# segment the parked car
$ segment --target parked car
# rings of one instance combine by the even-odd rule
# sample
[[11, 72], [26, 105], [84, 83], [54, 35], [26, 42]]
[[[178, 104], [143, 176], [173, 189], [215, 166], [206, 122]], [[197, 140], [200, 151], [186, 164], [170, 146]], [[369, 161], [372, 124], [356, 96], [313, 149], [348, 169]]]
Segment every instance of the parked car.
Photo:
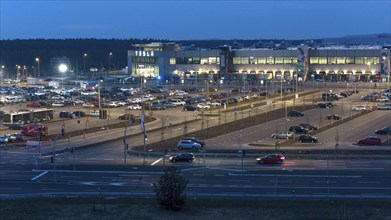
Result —
[[384, 135], [387, 134], [391, 134], [391, 126], [387, 126], [389, 127], [385, 127], [381, 129], [375, 130], [375, 133], [378, 134]]
[[296, 133], [305, 134], [303, 133], [308, 133], [308, 130], [303, 127], [299, 126], [290, 126], [289, 131]]
[[309, 142], [314, 143], [318, 142], [318, 141], [317, 137], [307, 134], [303, 134], [299, 136], [299, 142]]
[[259, 164], [263, 163], [267, 164], [265, 163], [273, 163], [271, 164], [279, 163], [283, 163], [285, 159], [285, 156], [281, 154], [268, 154], [268, 155], [261, 157], [256, 158], [256, 162]]
[[85, 108], [94, 108], [95, 106], [95, 104], [91, 103], [84, 103], [82, 106]]
[[291, 139], [293, 136], [293, 132], [287, 131], [289, 132], [282, 131], [282, 132], [274, 133], [270, 136], [273, 138], [278, 139]]
[[329, 107], [331, 106], [326, 103], [318, 103], [317, 106], [317, 108], [331, 108]]
[[315, 126], [307, 123], [302, 123], [298, 125], [308, 130], [316, 130], [319, 128]]
[[357, 143], [359, 145], [381, 145], [382, 143], [381, 138], [374, 136], [368, 136], [368, 137], [358, 140]]
[[190, 140], [194, 142], [199, 143], [201, 146], [202, 147], [206, 146], [205, 145], [205, 141], [198, 139], [194, 137], [186, 137], [181, 140]]
[[179, 161], [192, 162], [195, 158], [194, 154], [190, 153], [183, 153], [179, 154], [175, 156], [170, 156], [169, 159], [170, 162], [177, 162]]
[[22, 130], [24, 126], [21, 124], [7, 124], [8, 128], [12, 130]]
[[367, 106], [359, 105], [355, 106], [353, 106], [352, 109], [354, 111], [364, 111], [368, 110]]
[[41, 104], [37, 102], [33, 102], [28, 104], [27, 103], [27, 107], [40, 108], [41, 106]]
[[340, 116], [336, 115], [337, 114], [333, 114], [331, 115], [327, 115], [325, 118], [325, 119], [330, 120], [340, 120], [341, 119]]
[[63, 100], [66, 98], [64, 96], [56, 95], [51, 97], [53, 98], [51, 99], [56, 100]]
[[287, 116], [292, 117], [303, 117], [304, 115], [304, 113], [296, 110], [292, 110], [288, 112]]
[[9, 142], [8, 138], [4, 136], [0, 136], [0, 143], [8, 143]]
[[142, 108], [143, 107], [139, 104], [133, 104], [129, 106], [128, 105], [127, 109], [137, 110], [141, 110]]
[[177, 145], [178, 148], [181, 149], [197, 149], [201, 148], [201, 144], [198, 143], [192, 140], [180, 140]]
[[391, 104], [381, 104], [377, 106], [377, 109], [380, 110], [391, 110]]
[[63, 102], [60, 102], [56, 101], [58, 102], [54, 102], [50, 105], [53, 107], [61, 107], [65, 106]]
[[71, 112], [62, 111], [59, 113], [59, 117], [62, 118], [74, 118], [75, 115]]
[[194, 106], [190, 105], [185, 105], [187, 106], [184, 106], [183, 110], [186, 111], [194, 111], [198, 109]]

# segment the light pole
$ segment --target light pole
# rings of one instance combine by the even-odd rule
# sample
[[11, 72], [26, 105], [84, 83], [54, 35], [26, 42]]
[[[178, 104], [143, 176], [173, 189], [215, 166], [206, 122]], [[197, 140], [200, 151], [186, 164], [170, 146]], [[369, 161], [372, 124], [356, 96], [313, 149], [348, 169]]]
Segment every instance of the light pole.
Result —
[[0, 73], [1, 77], [1, 81], [0, 81], [2, 84], [4, 76], [4, 71], [5, 67], [3, 64], [1, 67], [1, 72]]
[[61, 85], [62, 83], [61, 87], [63, 88], [63, 75], [68, 69], [67, 65], [63, 64], [60, 64], [59, 68], [59, 72], [60, 71], [62, 75], [61, 80]]
[[112, 54], [110, 51], [109, 56], [109, 66], [108, 71], [110, 74], [111, 66], [111, 58]]
[[280, 96], [281, 102], [283, 100], [282, 89], [282, 84], [283, 80], [282, 82], [283, 79], [282, 74], [281, 72], [280, 79]]
[[37, 56], [37, 58], [35, 58], [36, 63], [37, 61], [38, 71], [38, 79], [40, 76], [40, 60]]
[[85, 75], [86, 69], [86, 59], [87, 55], [88, 54], [84, 53], [83, 58], [83, 65], [84, 69], [83, 67], [83, 72]]

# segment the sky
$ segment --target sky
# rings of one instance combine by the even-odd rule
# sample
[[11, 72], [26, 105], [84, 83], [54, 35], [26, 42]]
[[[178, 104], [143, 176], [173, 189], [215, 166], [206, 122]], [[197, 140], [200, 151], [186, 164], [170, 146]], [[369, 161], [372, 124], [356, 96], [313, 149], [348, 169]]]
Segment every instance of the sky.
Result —
[[249, 1], [229, 0], [167, 1], [137, 0], [133, 1], [87, 0], [0, 0], [0, 39], [31, 39], [42, 38], [46, 39], [81, 38], [118, 38], [122, 39], [137, 38], [143, 39], [148, 38], [174, 40], [241, 39], [308, 39], [338, 37], [351, 35], [391, 33], [391, 0], [303, 0], [299, 1], [291, 0], [255, 0]]

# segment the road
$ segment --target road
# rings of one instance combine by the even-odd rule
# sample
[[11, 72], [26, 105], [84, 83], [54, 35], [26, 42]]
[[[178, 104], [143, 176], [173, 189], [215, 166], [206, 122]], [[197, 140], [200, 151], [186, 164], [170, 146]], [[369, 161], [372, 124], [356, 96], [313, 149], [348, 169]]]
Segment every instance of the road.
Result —
[[[287, 160], [285, 164], [279, 165], [262, 165], [254, 164], [255, 160], [245, 160], [243, 169], [233, 159], [219, 159], [220, 162], [215, 161], [213, 166], [206, 166], [195, 163], [175, 164], [176, 167], [181, 169], [184, 177], [190, 180], [186, 192], [191, 198], [212, 197], [221, 197], [225, 198], [234, 197], [248, 198], [253, 197], [286, 197], [327, 198], [391, 198], [391, 162], [387, 160], [372, 161], [368, 160]], [[1, 180], [0, 197], [51, 195], [87, 195], [118, 196], [133, 195], [154, 196], [152, 184], [157, 182], [162, 170], [162, 166], [149, 167], [130, 166], [126, 169], [102, 170], [98, 167], [74, 170], [61, 168], [56, 170], [55, 175], [52, 169], [32, 170], [24, 169], [0, 170]], [[235, 164], [228, 166], [223, 164]]]

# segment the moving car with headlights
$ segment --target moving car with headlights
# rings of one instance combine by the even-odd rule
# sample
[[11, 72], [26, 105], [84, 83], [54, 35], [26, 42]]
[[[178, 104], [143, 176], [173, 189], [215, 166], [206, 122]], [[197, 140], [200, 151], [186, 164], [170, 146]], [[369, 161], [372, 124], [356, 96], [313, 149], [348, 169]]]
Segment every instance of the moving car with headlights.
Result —
[[327, 115], [325, 118], [325, 119], [330, 120], [340, 120], [341, 118], [341, 117], [335, 114], [331, 114], [333, 115]]
[[190, 153], [183, 153], [179, 154], [175, 156], [170, 156], [169, 159], [170, 162], [180, 162], [178, 161], [192, 162], [194, 159], [195, 161], [195, 157], [194, 154]]
[[273, 138], [278, 139], [291, 139], [293, 136], [293, 132], [289, 131], [287, 132], [282, 131], [282, 132], [274, 133], [270, 136]]
[[304, 113], [296, 110], [292, 110], [288, 112], [287, 116], [290, 117], [303, 117], [304, 115]]
[[385, 127], [381, 129], [375, 130], [375, 133], [378, 134], [382, 135], [391, 134], [391, 126], [387, 126], [389, 127]]
[[317, 143], [318, 141], [317, 137], [307, 134], [303, 134], [299, 136], [299, 142], [306, 142], [313, 143]]
[[374, 136], [368, 136], [368, 137], [358, 140], [357, 143], [359, 145], [380, 145], [382, 144], [381, 139], [381, 138]]
[[201, 148], [201, 144], [198, 143], [192, 140], [180, 140], [177, 145], [178, 148], [181, 149], [197, 149]]
[[285, 159], [285, 156], [281, 154], [268, 154], [268, 155], [261, 157], [256, 158], [256, 162], [259, 164], [277, 164], [275, 163], [279, 164], [283, 163]]

